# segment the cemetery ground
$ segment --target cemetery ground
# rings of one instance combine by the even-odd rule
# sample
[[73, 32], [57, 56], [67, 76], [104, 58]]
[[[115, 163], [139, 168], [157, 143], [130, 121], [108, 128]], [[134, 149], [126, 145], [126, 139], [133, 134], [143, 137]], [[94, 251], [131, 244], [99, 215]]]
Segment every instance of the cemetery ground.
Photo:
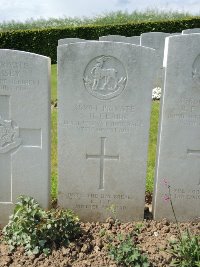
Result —
[[[182, 234], [189, 229], [192, 235], [200, 236], [200, 222], [196, 221], [185, 223], [180, 223], [178, 229], [176, 223], [169, 222], [165, 219], [158, 222], [152, 220], [152, 216], [148, 209], [151, 207], [154, 173], [156, 149], [158, 121], [159, 107], [159, 101], [152, 101], [151, 126], [149, 140], [148, 165], [147, 169], [146, 196], [145, 221], [137, 222], [120, 223], [115, 216], [115, 211], [110, 208], [110, 216], [105, 223], [87, 223], [80, 222], [81, 234], [72, 241], [69, 246], [53, 247], [52, 251], [47, 257], [43, 253], [39, 255], [34, 255], [28, 256], [22, 247], [17, 248], [14, 252], [10, 252], [8, 246], [0, 242], [0, 267], [7, 266], [15, 267], [24, 266], [37, 266], [68, 267], [72, 266], [81, 267], [91, 266], [96, 267], [144, 266], [161, 267], [165, 267], [170, 266], [172, 259], [175, 258], [171, 252], [170, 242], [178, 240], [179, 236], [179, 228]], [[56, 65], [52, 65], [52, 72], [52, 155], [51, 174], [52, 180], [51, 193], [53, 201], [52, 205], [56, 206], [57, 186], [57, 115], [56, 100], [57, 96], [56, 91]], [[138, 265], [125, 263], [125, 260], [129, 260], [132, 257], [139, 258], [137, 249], [133, 248], [132, 244], [137, 245], [141, 253], [147, 256], [149, 265], [138, 261]], [[116, 262], [121, 256], [124, 260], [121, 264]], [[179, 265], [176, 266], [195, 267], [200, 265]], [[187, 251], [187, 247], [181, 247], [185, 249], [185, 253], [191, 254], [193, 251]], [[116, 252], [117, 245], [120, 249]], [[0, 238], [2, 238], [2, 232], [0, 232]], [[163, 201], [163, 209], [165, 204]], [[122, 255], [127, 255], [123, 258]], [[113, 255], [115, 259], [110, 256]]]

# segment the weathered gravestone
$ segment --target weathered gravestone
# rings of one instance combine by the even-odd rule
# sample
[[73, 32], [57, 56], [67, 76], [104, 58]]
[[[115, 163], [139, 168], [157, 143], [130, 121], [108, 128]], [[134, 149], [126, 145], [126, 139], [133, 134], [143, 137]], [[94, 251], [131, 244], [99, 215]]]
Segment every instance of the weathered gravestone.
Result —
[[150, 47], [155, 49], [157, 53], [157, 65], [158, 67], [156, 71], [156, 76], [153, 87], [162, 87], [163, 79], [163, 60], [164, 52], [165, 38], [169, 36], [170, 35], [169, 33], [159, 32], [149, 32], [141, 34], [140, 41], [140, 45], [143, 46]]
[[196, 33], [200, 33], [200, 28], [195, 28], [191, 29], [187, 29], [182, 31], [182, 34], [187, 34]]
[[[167, 38], [164, 64], [165, 68], [165, 82], [161, 110], [161, 117], [157, 155], [157, 166], [154, 199], [154, 219], [159, 220], [162, 218], [174, 219], [171, 207], [168, 198], [168, 188], [164, 185], [168, 183], [171, 187], [171, 196], [176, 215], [179, 221], [183, 221], [192, 220], [200, 216], [200, 140], [199, 136], [200, 132], [200, 34], [193, 34], [191, 35], [182, 35]], [[164, 203], [165, 199], [168, 203]]]
[[66, 38], [62, 39], [59, 39], [58, 41], [58, 45], [62, 45], [72, 43], [81, 42], [85, 42], [88, 40], [77, 38]]
[[49, 82], [50, 76], [50, 59], [39, 55], [24, 52], [11, 50], [0, 50], [0, 224], [3, 225], [8, 222], [8, 218], [13, 209], [13, 204], [19, 195], [28, 195], [33, 197], [46, 209], [49, 203], [50, 163], [50, 90]]
[[146, 168], [151, 102], [152, 85], [155, 69], [149, 67], [155, 59], [155, 50], [123, 43], [107, 42], [91, 42], [87, 43], [80, 43], [58, 46], [58, 92], [59, 98], [58, 147], [59, 171], [58, 194], [58, 202], [60, 206], [73, 209], [84, 221], [102, 221], [112, 214], [111, 210], [115, 209], [117, 218], [126, 221], [133, 219], [139, 220], [143, 218], [144, 209]]
[[106, 35], [108, 36], [103, 36], [99, 37], [99, 40], [102, 41], [109, 41], [120, 42], [129, 43], [137, 45], [140, 45], [140, 36], [133, 36], [129, 37], [118, 35]]

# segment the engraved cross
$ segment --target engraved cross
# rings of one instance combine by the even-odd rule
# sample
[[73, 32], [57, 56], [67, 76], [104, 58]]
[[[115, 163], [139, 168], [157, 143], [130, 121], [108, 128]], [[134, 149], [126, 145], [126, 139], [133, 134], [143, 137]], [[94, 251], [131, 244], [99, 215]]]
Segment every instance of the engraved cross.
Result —
[[105, 152], [105, 145], [106, 137], [101, 137], [101, 143], [100, 154], [98, 155], [90, 155], [86, 154], [86, 159], [99, 159], [100, 161], [100, 176], [99, 189], [104, 189], [104, 161], [107, 160], [119, 160], [119, 155], [115, 156], [111, 155], [106, 155]]
[[[187, 149], [187, 153], [188, 155], [200, 157], [200, 150], [197, 150]], [[200, 177], [199, 179], [198, 186], [200, 186]]]
[[14, 154], [16, 153], [20, 147], [25, 148], [41, 148], [41, 129], [19, 128], [17, 124], [11, 119], [10, 99], [11, 97], [7, 95], [0, 95], [0, 203], [12, 203], [13, 194], [13, 190], [12, 186], [13, 178], [12, 162]]

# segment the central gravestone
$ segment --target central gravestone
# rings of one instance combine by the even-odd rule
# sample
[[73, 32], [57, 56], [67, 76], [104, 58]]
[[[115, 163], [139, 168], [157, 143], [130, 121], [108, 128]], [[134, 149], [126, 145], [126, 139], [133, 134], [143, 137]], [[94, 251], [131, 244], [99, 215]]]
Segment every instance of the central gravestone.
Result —
[[60, 206], [73, 209], [84, 221], [103, 221], [111, 215], [111, 210], [115, 210], [117, 218], [126, 221], [133, 219], [139, 220], [143, 218], [144, 212], [146, 167], [151, 103], [151, 92], [154, 70], [148, 66], [155, 60], [155, 53], [153, 49], [126, 44], [110, 42], [91, 42], [71, 44], [58, 47], [58, 66], [59, 122], [58, 126], [59, 170], [58, 202]]
[[50, 184], [49, 180], [50, 172], [50, 152], [49, 148], [50, 132], [50, 110], [49, 106], [50, 100], [50, 89], [49, 85], [50, 75], [50, 59], [39, 55], [24, 52], [11, 50], [0, 50], [0, 225], [7, 224], [9, 216], [12, 212], [14, 203], [19, 195], [28, 195], [34, 197], [44, 208], [48, 207], [50, 199], [49, 192]]

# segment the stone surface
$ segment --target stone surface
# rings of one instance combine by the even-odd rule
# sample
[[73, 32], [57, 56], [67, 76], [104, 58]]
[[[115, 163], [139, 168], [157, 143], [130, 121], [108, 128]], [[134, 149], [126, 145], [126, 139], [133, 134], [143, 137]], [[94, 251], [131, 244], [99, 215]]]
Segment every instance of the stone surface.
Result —
[[103, 36], [99, 37], [99, 40], [102, 41], [107, 41], [122, 42], [129, 43], [137, 45], [140, 45], [140, 36], [133, 36], [129, 37], [118, 35], [106, 35], [108, 36]]
[[154, 204], [153, 211], [155, 220], [160, 220], [161, 218], [174, 219], [173, 213], [169, 201], [167, 184], [171, 185], [171, 195], [176, 215], [179, 221], [188, 221], [200, 217], [200, 140], [199, 136], [200, 128], [200, 34], [194, 34], [192, 35], [182, 35], [167, 38], [164, 62], [165, 70], [165, 82], [161, 110], [161, 120], [159, 132], [157, 159], [157, 168], [155, 182]]
[[151, 63], [155, 60], [156, 55], [153, 49], [123, 43], [107, 42], [88, 42], [65, 45], [58, 47], [58, 147], [59, 176], [58, 187], [58, 204], [62, 207], [71, 208], [80, 216], [81, 220], [90, 221], [103, 221], [110, 215], [115, 216], [123, 221], [143, 219], [144, 211], [146, 167], [151, 103], [152, 85], [155, 71]]
[[58, 41], [58, 45], [62, 45], [72, 43], [81, 42], [85, 42], [88, 40], [77, 38], [66, 38], [62, 39], [59, 39]]
[[187, 29], [182, 31], [182, 34], [187, 34], [196, 33], [200, 33], [200, 28], [195, 28], [191, 29]]
[[33, 197], [46, 209], [49, 203], [50, 181], [50, 88], [49, 84], [50, 74], [50, 59], [39, 55], [24, 52], [11, 50], [0, 50], [0, 171], [0, 224], [4, 225], [8, 221], [8, 217], [12, 211], [16, 198], [20, 195], [28, 195]]
[[156, 77], [153, 88], [158, 87], [162, 87], [163, 79], [163, 60], [164, 52], [165, 38], [171, 35], [169, 33], [159, 32], [149, 32], [141, 34], [140, 42], [141, 46], [144, 46], [154, 48], [157, 52], [158, 57], [156, 62], [157, 66]]
[[175, 32], [177, 33], [170, 33], [170, 36], [179, 35], [183, 33]]

